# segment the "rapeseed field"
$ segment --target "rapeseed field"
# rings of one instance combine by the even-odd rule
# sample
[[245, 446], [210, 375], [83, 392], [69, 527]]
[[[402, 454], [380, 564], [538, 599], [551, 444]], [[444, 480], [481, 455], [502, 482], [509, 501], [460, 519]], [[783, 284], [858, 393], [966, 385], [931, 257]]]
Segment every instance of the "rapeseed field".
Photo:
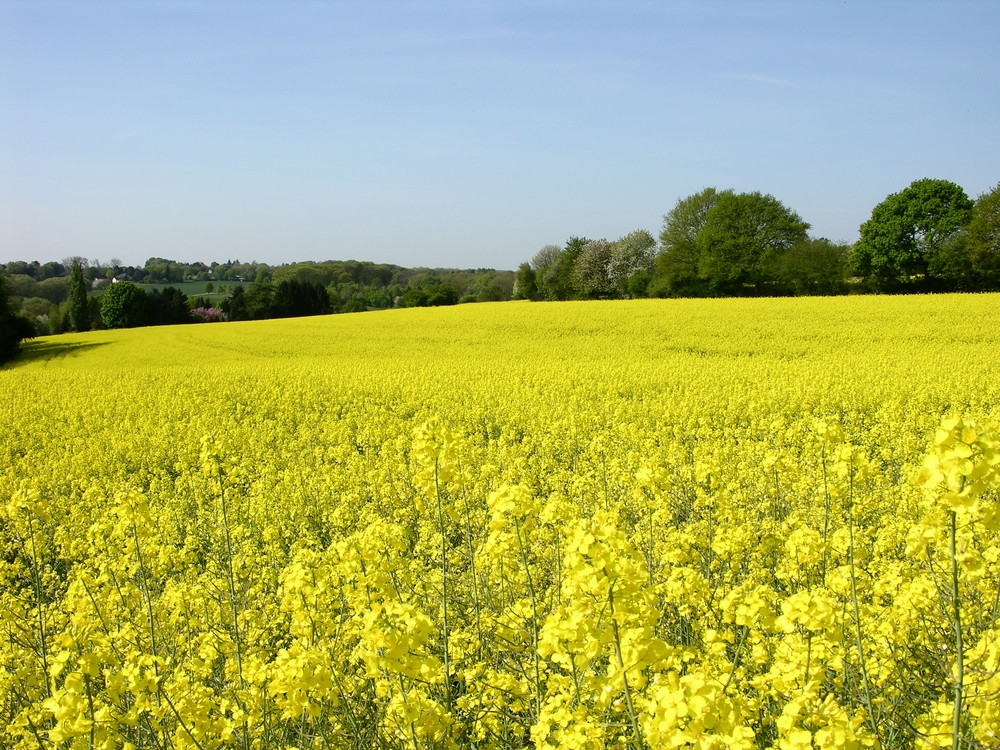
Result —
[[95, 332], [40, 339], [0, 375], [0, 746], [15, 748], [810, 748], [1000, 748], [1000, 295], [907, 297], [503, 303], [268, 321]]

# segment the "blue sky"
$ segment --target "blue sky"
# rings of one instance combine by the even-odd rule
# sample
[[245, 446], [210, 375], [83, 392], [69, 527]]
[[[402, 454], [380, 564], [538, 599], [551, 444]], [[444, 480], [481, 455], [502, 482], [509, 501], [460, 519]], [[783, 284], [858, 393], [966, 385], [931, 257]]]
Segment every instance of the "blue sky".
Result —
[[356, 2], [0, 0], [0, 260], [56, 260], [75, 255], [140, 265], [152, 255], [190, 262], [235, 259], [272, 263], [349, 258], [414, 266], [515, 268], [546, 244], [561, 244], [572, 235], [613, 239], [640, 228], [659, 234], [664, 216], [679, 199], [710, 186], [772, 194], [812, 224], [811, 234], [851, 242], [877, 202], [918, 178], [952, 179], [974, 197], [1000, 183], [1000, 1], [975, 1], [596, 2], [592, 0]]

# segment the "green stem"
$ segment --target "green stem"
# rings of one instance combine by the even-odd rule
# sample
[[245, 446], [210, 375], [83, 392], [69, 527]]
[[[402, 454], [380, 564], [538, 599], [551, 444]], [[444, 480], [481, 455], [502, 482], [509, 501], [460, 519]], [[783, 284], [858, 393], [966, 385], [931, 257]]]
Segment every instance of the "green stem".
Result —
[[610, 511], [609, 496], [607, 469], [606, 454], [602, 452], [601, 456], [602, 472], [603, 495], [604, 501], [604, 510]]
[[92, 686], [89, 673], [83, 673], [90, 719], [90, 723], [88, 747], [92, 749], [94, 747], [95, 735], [95, 716]]
[[452, 712], [453, 704], [451, 680], [452, 680], [449, 643], [448, 600], [448, 568], [443, 504], [439, 484], [439, 471], [438, 460], [435, 458], [434, 471], [434, 480], [440, 541], [442, 584], [442, 611], [443, 651], [445, 703], [449, 716]]
[[[413, 750], [419, 750], [419, 745], [415, 729], [414, 722], [410, 722], [408, 726], [410, 731], [410, 739], [412, 744]], [[398, 678], [400, 689], [404, 699], [404, 703], [408, 695], [408, 691], [405, 686], [401, 673]]]
[[706, 577], [712, 592], [716, 589], [713, 585], [714, 539], [714, 500], [708, 506], [708, 517], [707, 522], [708, 526], [707, 555], [707, 573]]
[[828, 539], [831, 501], [828, 484], [828, 478], [826, 462], [826, 447], [824, 444], [822, 459], [824, 498], [823, 548], [822, 565], [822, 584], [825, 586], [828, 561]]
[[623, 686], [629, 717], [633, 732], [633, 744], [637, 750], [641, 750], [645, 745], [633, 702], [622, 655], [620, 635], [618, 624], [615, 616], [613, 586], [609, 591], [609, 602], [614, 638], [615, 652], [619, 669], [622, 674]]
[[47, 697], [51, 697], [51, 686], [48, 678], [49, 672], [47, 661], [47, 649], [42, 596], [42, 587], [36, 546], [30, 514], [27, 519], [32, 561], [32, 575], [35, 593], [41, 656]]
[[807, 636], [807, 657], [804, 675], [803, 686], [803, 690], [808, 685], [809, 677], [809, 673], [811, 666], [811, 659], [812, 633], [808, 631]]
[[[244, 689], [246, 685], [244, 677], [242, 654], [242, 642], [239, 627], [239, 617], [235, 587], [235, 576], [233, 568], [233, 550], [223, 478], [223, 471], [219, 461], [217, 461], [219, 493], [226, 549], [226, 567], [228, 587], [232, 617], [234, 643], [240, 689]], [[242, 743], [245, 750], [249, 750], [248, 724], [244, 719]], [[238, 698], [238, 703], [242, 704], [242, 700]]]
[[953, 625], [955, 631], [956, 651], [956, 677], [954, 691], [953, 730], [953, 739], [952, 746], [953, 750], [958, 750], [961, 743], [961, 723], [963, 704], [964, 680], [964, 648], [960, 601], [959, 572], [957, 553], [957, 520], [955, 511], [950, 511], [950, 550], [952, 573]]
[[538, 613], [536, 594], [519, 523], [515, 520], [514, 522], [520, 555], [525, 571], [532, 608], [532, 618], [531, 622], [532, 636], [532, 650], [534, 662], [535, 712], [536, 722], [541, 715], [541, 698], [540, 659], [538, 649], [539, 642]]
[[195, 737], [191, 730], [184, 721], [182, 716], [165, 691], [163, 695], [169, 707], [177, 719], [181, 727], [198, 750], [205, 750]]
[[874, 705], [872, 700], [870, 682], [867, 671], [865, 653], [863, 646], [859, 600], [857, 589], [855, 559], [854, 555], [853, 504], [848, 507], [849, 523], [849, 546], [848, 553], [851, 581], [852, 600], [854, 613], [856, 646], [859, 654], [859, 663], [863, 680], [864, 700], [871, 728], [878, 741], [880, 747], [882, 745], [880, 723], [875, 715]]
[[577, 668], [575, 654], [570, 653], [571, 672], [574, 685], [575, 701], [575, 705], [582, 705], [583, 701], [580, 684], [581, 680], [581, 676]]
[[27, 721], [29, 728], [34, 736], [40, 750], [45, 750], [45, 745], [37, 727], [36, 727], [29, 714], [24, 717], [28, 720]]
[[748, 626], [742, 626], [742, 628], [734, 657], [733, 664], [723, 688], [723, 693], [725, 693], [731, 683], [736, 671], [740, 664], [743, 648], [749, 628]]
[[137, 561], [139, 565], [141, 577], [143, 595], [145, 599], [150, 637], [150, 643], [151, 653], [154, 657], [158, 655], [155, 634], [155, 629], [154, 620], [146, 568], [141, 550], [137, 528], [134, 520], [131, 525], [133, 533], [133, 539], [135, 544]]
[[655, 575], [654, 568], [654, 551], [655, 547], [654, 538], [654, 527], [653, 522], [654, 512], [654, 497], [652, 492], [648, 488], [643, 488], [643, 495], [647, 502], [648, 513], [647, 514], [647, 543], [648, 547], [646, 555], [648, 582], [651, 588], [654, 584]]
[[483, 638], [481, 622], [481, 608], [475, 559], [475, 550], [473, 544], [473, 536], [471, 522], [471, 510], [467, 497], [463, 491], [465, 498], [465, 521], [467, 546], [472, 584], [473, 601], [475, 613], [478, 645], [477, 652], [477, 659], [482, 659], [483, 643]]

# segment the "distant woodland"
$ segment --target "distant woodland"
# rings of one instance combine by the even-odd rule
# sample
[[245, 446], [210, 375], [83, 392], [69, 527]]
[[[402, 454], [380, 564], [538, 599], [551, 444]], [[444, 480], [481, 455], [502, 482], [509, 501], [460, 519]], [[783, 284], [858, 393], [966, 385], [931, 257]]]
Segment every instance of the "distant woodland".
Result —
[[78, 257], [47, 263], [16, 261], [0, 266], [11, 310], [31, 321], [37, 335], [104, 328], [227, 320], [246, 320], [472, 302], [505, 300], [513, 297], [514, 271], [407, 268], [395, 265], [356, 261], [299, 262], [277, 266], [236, 261], [205, 263], [189, 263], [150, 257], [142, 267], [124, 266], [117, 260], [102, 262]]
[[772, 195], [709, 188], [680, 199], [665, 216], [658, 237], [641, 228], [615, 240], [571, 236], [563, 245], [545, 245], [515, 270], [416, 268], [364, 261], [297, 262], [275, 266], [229, 260], [224, 263], [181, 262], [153, 256], [140, 267], [70, 256], [61, 262], [14, 261], [0, 266], [0, 362], [14, 355], [20, 341], [36, 336], [104, 328], [259, 319], [517, 299], [532, 300], [609, 299], [617, 298], [830, 295], [857, 293], [903, 293], [1000, 291], [1000, 185], [973, 200], [955, 182], [923, 178], [886, 197], [859, 228], [859, 240], [853, 246], [809, 235], [810, 225]]

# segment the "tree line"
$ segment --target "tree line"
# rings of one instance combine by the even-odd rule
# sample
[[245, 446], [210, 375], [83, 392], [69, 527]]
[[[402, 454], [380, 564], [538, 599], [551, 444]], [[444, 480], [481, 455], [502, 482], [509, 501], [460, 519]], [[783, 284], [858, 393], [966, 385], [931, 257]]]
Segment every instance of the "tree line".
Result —
[[666, 216], [657, 242], [649, 232], [640, 229], [614, 241], [571, 237], [563, 247], [548, 245], [517, 269], [514, 298], [544, 300], [644, 297], [821, 295], [882, 292], [1000, 291], [1000, 185], [973, 202], [960, 186], [945, 180], [921, 179], [882, 201], [859, 230], [860, 238], [853, 246], [809, 236], [810, 224], [771, 195], [708, 188], [679, 200]]
[[[515, 271], [408, 268], [362, 261], [299, 262], [277, 266], [236, 261], [207, 264], [149, 258], [142, 268], [75, 258], [59, 263], [15, 261], [0, 267], [0, 335], [0, 361], [16, 352], [19, 341], [32, 336], [95, 328], [243, 320], [514, 299], [547, 300], [654, 297], [757, 296], [958, 291], [1000, 291], [1000, 185], [972, 201], [957, 184], [941, 179], [920, 179], [884, 199], [861, 226], [854, 246], [808, 235], [810, 225], [772, 195], [708, 188], [679, 200], [665, 216], [658, 239], [642, 228], [612, 241], [571, 236], [563, 246], [546, 245]], [[168, 284], [204, 283], [205, 296], [187, 294]], [[209, 296], [217, 283], [227, 294]], [[138, 284], [160, 284], [161, 288], [145, 290]]]
[[[353, 312], [396, 307], [430, 306], [511, 299], [515, 273], [490, 269], [444, 269], [414, 268], [360, 261], [300, 262], [275, 266], [228, 261], [224, 264], [182, 263], [151, 257], [143, 269], [73, 257], [58, 263], [16, 261], [0, 266], [0, 332], [1, 362], [12, 357], [20, 341], [34, 336], [106, 328], [274, 318]], [[191, 287], [197, 287], [201, 292], [190, 294]], [[187, 293], [173, 284], [186, 286]]]
[[[309, 293], [320, 299], [323, 294], [302, 291], [301, 284], [323, 290], [329, 301], [308, 308], [326, 312], [352, 312], [393, 307], [448, 304], [511, 299], [514, 272], [489, 269], [429, 269], [356, 261], [299, 262], [277, 266], [231, 262], [224, 264], [179, 263], [156, 258], [148, 259], [146, 268], [125, 267], [114, 261], [105, 264], [78, 257], [59, 263], [42, 264], [16, 261], [0, 266], [0, 272], [7, 274], [7, 288], [16, 312], [34, 322], [37, 335], [80, 330], [68, 313], [74, 266], [79, 266], [78, 293], [89, 296], [91, 311], [88, 320], [92, 326], [101, 325], [100, 296], [113, 285], [134, 282], [146, 292], [151, 309], [138, 319], [147, 318], [150, 324], [186, 322], [186, 316], [180, 316], [178, 296], [187, 300], [192, 308], [212, 308], [224, 311], [231, 320], [287, 316], [289, 309], [303, 309], [297, 298]], [[229, 304], [227, 295], [238, 298]]]

